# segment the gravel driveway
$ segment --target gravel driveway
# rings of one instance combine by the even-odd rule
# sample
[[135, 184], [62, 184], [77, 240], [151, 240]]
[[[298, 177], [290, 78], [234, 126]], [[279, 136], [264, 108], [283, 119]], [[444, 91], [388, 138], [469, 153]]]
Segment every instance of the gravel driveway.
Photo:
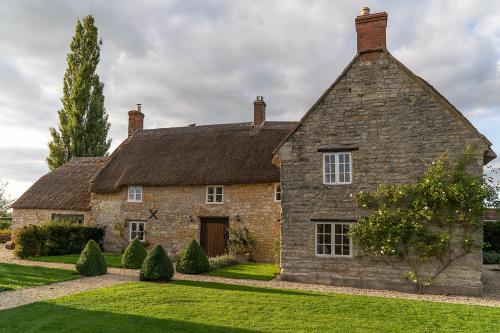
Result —
[[[235, 279], [203, 275], [187, 275], [176, 273], [173, 279], [180, 280], [215, 282], [238, 285], [272, 288], [327, 292], [356, 295], [362, 295], [395, 298], [439, 302], [500, 307], [500, 271], [494, 269], [499, 267], [485, 267], [483, 276], [485, 284], [485, 297], [450, 296], [444, 295], [423, 295], [391, 291], [332, 286], [281, 281], [277, 279], [270, 281], [263, 281]], [[138, 280], [138, 271], [118, 268], [108, 268], [108, 274], [101, 276], [84, 278], [41, 286], [2, 292], [0, 294], [0, 309], [6, 309], [43, 300], [55, 298], [97, 288]], [[22, 265], [39, 266], [58, 268], [74, 269], [74, 265], [70, 264], [42, 262], [15, 259], [10, 251], [0, 248], [0, 262], [8, 262]]]

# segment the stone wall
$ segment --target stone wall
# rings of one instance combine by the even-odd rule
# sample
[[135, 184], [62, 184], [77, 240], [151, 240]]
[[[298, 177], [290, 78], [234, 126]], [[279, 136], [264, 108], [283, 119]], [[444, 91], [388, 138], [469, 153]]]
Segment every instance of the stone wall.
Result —
[[[278, 155], [281, 162], [282, 210], [282, 239], [281, 266], [282, 278], [291, 280], [364, 287], [412, 290], [402, 277], [406, 267], [394, 268], [371, 257], [359, 257], [355, 248], [353, 258], [319, 257], [315, 255], [315, 233], [313, 219], [357, 219], [365, 213], [355, 206], [351, 195], [360, 191], [374, 191], [380, 183], [408, 183], [421, 176], [427, 166], [443, 152], [447, 151], [452, 159], [456, 157], [471, 143], [476, 147], [472, 171], [478, 174], [482, 173], [483, 153], [488, 147], [468, 125], [427, 87], [408, 74], [401, 65], [386, 55], [380, 55], [368, 60], [357, 59], [335, 85], [303, 120], [299, 128], [279, 150]], [[466, 294], [481, 294], [481, 250], [477, 250], [448, 268], [437, 281], [433, 291]], [[317, 150], [340, 147], [357, 147], [352, 153], [353, 180], [351, 184], [341, 185], [323, 185], [322, 153]], [[475, 239], [482, 240], [482, 235], [479, 229]]]
[[[261, 261], [272, 261], [272, 248], [275, 238], [275, 232], [279, 228], [280, 204], [274, 201], [274, 184], [253, 184], [248, 185], [234, 185], [224, 186], [224, 204], [205, 204], [206, 186], [198, 186], [143, 187], [143, 201], [139, 203], [127, 202], [127, 188], [115, 194], [92, 194], [91, 204], [92, 208], [92, 220], [96, 225], [106, 227], [105, 246], [106, 251], [121, 251], [127, 244], [129, 240], [129, 221], [145, 221], [145, 237], [149, 246], [160, 244], [164, 245], [170, 255], [177, 255], [191, 239], [200, 240], [200, 217], [208, 217], [213, 216], [229, 218], [230, 227], [247, 227], [257, 242], [255, 255], [255, 259]], [[150, 209], [157, 212], [158, 219], [150, 219]], [[240, 215], [240, 222], [236, 221], [236, 215]], [[194, 221], [189, 221], [190, 215]]]
[[41, 225], [50, 222], [52, 219], [52, 214], [70, 214], [74, 215], [78, 214], [84, 215], [84, 224], [87, 224], [89, 221], [89, 211], [81, 211], [61, 210], [39, 209], [13, 209], [12, 216], [13, 230], [26, 225], [33, 224]]

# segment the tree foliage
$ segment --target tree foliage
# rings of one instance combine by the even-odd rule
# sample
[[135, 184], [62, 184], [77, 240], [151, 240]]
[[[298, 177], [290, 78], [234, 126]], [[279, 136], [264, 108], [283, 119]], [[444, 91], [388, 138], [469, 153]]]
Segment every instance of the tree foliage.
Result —
[[100, 59], [100, 46], [102, 42], [98, 38], [98, 32], [93, 16], [89, 15], [77, 21], [75, 32], [70, 45], [70, 50], [67, 56], [67, 68], [64, 76], [62, 101], [63, 107], [58, 113], [59, 117], [59, 129], [50, 128], [51, 140], [49, 144], [49, 155], [47, 159], [48, 166], [52, 170], [64, 164], [73, 157], [92, 156], [102, 156], [107, 154], [111, 142], [107, 137], [110, 126], [104, 106], [103, 84], [95, 71]]
[[11, 217], [10, 207], [12, 203], [12, 200], [7, 196], [6, 192], [6, 188], [8, 184], [6, 181], [0, 181], [0, 217]]
[[350, 234], [362, 253], [385, 258], [395, 257], [405, 261], [410, 269], [404, 277], [416, 286], [417, 291], [421, 292], [428, 286], [453, 262], [483, 245], [475, 237], [481, 228], [486, 202], [498, 206], [498, 198], [493, 187], [481, 176], [471, 174], [467, 169], [471, 161], [471, 155], [468, 150], [455, 162], [451, 162], [445, 153], [429, 166], [422, 178], [413, 184], [393, 185], [382, 185], [373, 193], [360, 192], [355, 197], [356, 204], [372, 211], [369, 215], [360, 219], [351, 229]]

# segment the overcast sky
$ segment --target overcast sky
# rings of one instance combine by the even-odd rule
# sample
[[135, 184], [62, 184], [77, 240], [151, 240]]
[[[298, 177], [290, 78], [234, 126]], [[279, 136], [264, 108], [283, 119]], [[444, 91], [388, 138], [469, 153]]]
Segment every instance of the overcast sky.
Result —
[[[194, 123], [200, 124], [251, 121], [254, 96], [263, 95], [267, 103], [267, 117], [271, 120], [298, 120], [340, 73], [356, 52], [354, 19], [362, 6], [369, 6], [372, 12], [387, 11], [389, 15], [388, 28], [388, 49], [402, 62], [433, 85], [470, 119], [474, 125], [494, 143], [493, 149], [500, 153], [500, 8], [497, 1], [424, 0], [416, 1], [334, 1], [250, 0], [150, 1], [42, 1], [2, 0], [0, 4], [0, 127], [0, 178], [9, 182], [8, 193], [15, 199], [47, 171], [45, 160], [48, 153], [49, 127], [57, 125], [57, 110], [61, 107], [62, 81], [66, 65], [66, 56], [77, 18], [90, 14], [94, 15], [103, 43], [98, 73], [105, 84], [105, 106], [110, 116], [113, 150], [127, 135], [127, 111], [142, 102], [146, 128], [178, 126]], [[500, 167], [498, 160], [492, 163]]]

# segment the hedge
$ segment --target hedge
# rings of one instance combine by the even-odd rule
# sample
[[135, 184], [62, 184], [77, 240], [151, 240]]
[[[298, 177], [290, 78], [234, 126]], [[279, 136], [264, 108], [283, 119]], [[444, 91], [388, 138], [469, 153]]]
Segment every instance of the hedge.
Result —
[[489, 222], [484, 222], [483, 228], [484, 234], [484, 241], [485, 245], [484, 250], [488, 252], [500, 252], [500, 221], [493, 221]]
[[102, 248], [104, 233], [104, 229], [61, 222], [53, 222], [41, 226], [35, 225], [29, 225], [16, 230], [14, 237], [14, 241], [16, 244], [16, 249], [15, 254], [20, 257], [50, 255], [77, 254], [81, 252], [89, 240], [93, 240]]

